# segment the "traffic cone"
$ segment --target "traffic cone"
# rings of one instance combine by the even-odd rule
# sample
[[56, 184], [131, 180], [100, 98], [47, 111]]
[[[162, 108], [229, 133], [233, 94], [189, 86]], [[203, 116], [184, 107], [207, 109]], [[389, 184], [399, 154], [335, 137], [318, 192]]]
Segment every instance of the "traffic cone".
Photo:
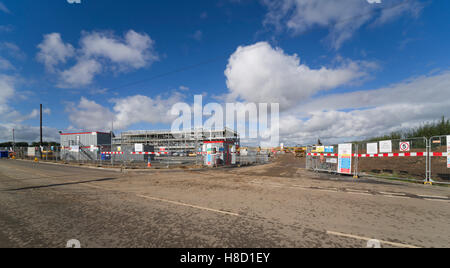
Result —
[[150, 158], [149, 157], [147, 167], [150, 168], [152, 167]]

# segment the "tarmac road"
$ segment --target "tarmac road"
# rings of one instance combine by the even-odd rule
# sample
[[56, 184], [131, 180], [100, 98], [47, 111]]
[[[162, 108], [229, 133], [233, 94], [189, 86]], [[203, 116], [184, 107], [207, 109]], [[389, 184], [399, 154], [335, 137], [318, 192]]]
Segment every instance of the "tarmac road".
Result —
[[403, 184], [352, 182], [333, 180], [325, 180], [292, 165], [295, 171], [283, 170], [285, 176], [268, 175], [267, 170], [276, 170], [276, 163], [266, 166], [237, 169], [195, 172], [191, 171], [164, 172], [158, 171], [126, 173], [21, 161], [1, 160], [0, 168], [0, 247], [65, 247], [68, 240], [78, 239], [83, 247], [239, 247], [366, 247], [368, 239], [380, 239], [383, 247], [450, 247], [450, 189]]

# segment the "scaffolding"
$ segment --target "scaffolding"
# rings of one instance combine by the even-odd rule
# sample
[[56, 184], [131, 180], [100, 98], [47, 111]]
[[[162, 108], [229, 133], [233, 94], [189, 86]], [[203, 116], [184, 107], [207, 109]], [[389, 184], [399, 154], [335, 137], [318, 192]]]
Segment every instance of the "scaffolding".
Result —
[[202, 144], [206, 141], [222, 141], [231, 142], [239, 146], [240, 144], [240, 138], [238, 133], [228, 128], [225, 128], [221, 130], [217, 130], [195, 129], [184, 131], [131, 131], [123, 132], [120, 136], [113, 138], [113, 146], [133, 146], [136, 144], [141, 144], [153, 146], [155, 149], [160, 148], [165, 148], [165, 150], [172, 153], [176, 152], [188, 154], [193, 154], [198, 152]]

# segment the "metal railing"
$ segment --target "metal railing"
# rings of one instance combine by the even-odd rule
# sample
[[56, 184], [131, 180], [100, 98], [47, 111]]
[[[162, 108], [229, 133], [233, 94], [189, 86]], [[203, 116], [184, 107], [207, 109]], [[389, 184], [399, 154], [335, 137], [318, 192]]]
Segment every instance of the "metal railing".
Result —
[[[361, 176], [370, 176], [391, 179], [396, 179], [420, 182], [442, 184], [450, 184], [450, 136], [436, 136], [429, 139], [424, 137], [382, 141], [352, 143], [351, 173], [348, 175]], [[337, 145], [324, 147], [333, 148], [325, 151], [323, 146], [307, 146], [306, 168], [310, 170], [334, 173], [343, 173], [338, 170], [340, 162], [341, 156], [337, 150]]]

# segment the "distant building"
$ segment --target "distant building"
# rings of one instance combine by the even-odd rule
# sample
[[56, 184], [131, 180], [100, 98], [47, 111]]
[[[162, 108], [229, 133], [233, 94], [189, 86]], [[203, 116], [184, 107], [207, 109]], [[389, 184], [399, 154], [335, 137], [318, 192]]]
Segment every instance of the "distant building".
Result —
[[171, 132], [173, 131], [130, 131], [121, 133], [121, 135], [113, 138], [113, 147], [135, 146], [137, 144], [149, 145], [152, 146], [157, 150], [161, 148], [171, 153], [181, 153], [188, 154], [197, 153], [202, 150], [202, 146], [206, 141], [209, 142], [213, 141], [231, 143], [239, 146], [240, 138], [238, 133], [228, 128], [225, 128], [221, 130], [208, 130], [202, 129], [183, 131]]
[[61, 150], [63, 159], [70, 160], [99, 160], [99, 155], [100, 151], [107, 151], [111, 149], [111, 133], [97, 132], [83, 132], [81, 133], [61, 133], [60, 136]]

